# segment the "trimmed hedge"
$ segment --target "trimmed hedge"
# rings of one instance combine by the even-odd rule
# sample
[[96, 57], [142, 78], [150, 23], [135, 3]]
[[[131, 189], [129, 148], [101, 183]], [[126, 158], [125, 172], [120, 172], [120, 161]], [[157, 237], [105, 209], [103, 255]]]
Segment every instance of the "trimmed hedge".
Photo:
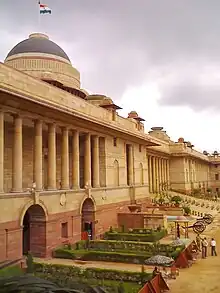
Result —
[[123, 252], [134, 253], [132, 252], [139, 253], [148, 253], [152, 254], [164, 252], [165, 254], [173, 252], [175, 248], [167, 244], [152, 243], [144, 242], [125, 241], [109, 240], [91, 240], [89, 241], [81, 241], [77, 242], [74, 246], [76, 250], [102, 251], [107, 252], [105, 251], [116, 252]]
[[167, 249], [163, 251], [161, 250], [154, 251], [154, 253], [152, 253], [152, 251], [133, 252], [129, 251], [119, 252], [106, 251], [84, 250], [70, 250], [66, 248], [62, 248], [56, 249], [52, 255], [56, 258], [71, 259], [87, 261], [97, 261], [116, 262], [129, 263], [140, 264], [144, 264], [146, 259], [156, 254], [158, 254], [168, 256], [175, 258], [177, 257], [184, 247], [185, 246], [181, 247], [175, 248], [165, 245], [163, 246]]
[[147, 273], [143, 272], [138, 272], [122, 271], [106, 269], [94, 268], [88, 268], [84, 269], [77, 267], [64, 265], [35, 263], [35, 271], [38, 275], [38, 273], [42, 273], [46, 276], [51, 276], [55, 279], [63, 279], [65, 280], [72, 279], [73, 276], [81, 278], [92, 279], [107, 280], [111, 280], [127, 282], [133, 282], [137, 283], [141, 282], [146, 282], [152, 278], [152, 274]]
[[113, 232], [107, 232], [104, 234], [104, 238], [107, 240], [129, 241], [148, 242], [154, 242], [158, 241], [167, 235], [167, 231], [166, 230], [163, 230], [159, 231], [154, 231], [148, 234], [137, 233], [137, 234], [132, 233], [128, 232], [129, 233]]
[[71, 259], [87, 261], [97, 261], [116, 262], [129, 263], [140, 264], [144, 264], [144, 261], [148, 258], [152, 256], [152, 254], [150, 253], [139, 254], [133, 253], [113, 252], [95, 251], [71, 250], [65, 249], [59, 248], [61, 249], [58, 249], [53, 252], [53, 256], [56, 258]]

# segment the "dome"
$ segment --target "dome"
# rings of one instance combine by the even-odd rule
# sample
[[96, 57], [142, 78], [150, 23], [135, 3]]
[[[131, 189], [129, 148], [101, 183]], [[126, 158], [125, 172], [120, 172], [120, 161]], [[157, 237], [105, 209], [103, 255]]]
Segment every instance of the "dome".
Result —
[[17, 70], [21, 71], [34, 77], [46, 81], [56, 81], [62, 84], [67, 87], [74, 88], [80, 91], [80, 74], [78, 70], [72, 66], [69, 58], [65, 52], [55, 43], [51, 41], [47, 35], [38, 33], [32, 33], [28, 39], [22, 41], [15, 46], [8, 54], [5, 60], [5, 64]]
[[6, 59], [10, 57], [18, 54], [31, 53], [40, 53], [54, 55], [62, 58], [65, 59], [70, 62], [70, 60], [66, 53], [55, 43], [50, 40], [49, 39], [47, 35], [35, 33], [30, 35], [28, 39], [22, 41], [15, 46], [8, 54], [6, 58]]

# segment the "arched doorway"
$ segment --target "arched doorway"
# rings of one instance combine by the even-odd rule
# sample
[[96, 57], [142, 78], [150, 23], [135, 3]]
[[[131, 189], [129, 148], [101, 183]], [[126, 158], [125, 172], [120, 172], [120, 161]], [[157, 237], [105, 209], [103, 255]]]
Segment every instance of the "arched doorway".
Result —
[[33, 206], [29, 207], [25, 214], [23, 218], [23, 253], [24, 255], [28, 253], [29, 250], [31, 252], [33, 256], [40, 257], [45, 257], [46, 255], [46, 217], [45, 213], [43, 209], [40, 205], [31, 205]]
[[94, 239], [95, 233], [95, 209], [93, 201], [89, 198], [88, 198], [83, 202], [82, 209], [82, 224], [81, 222], [82, 233], [84, 233], [86, 232], [90, 240]]

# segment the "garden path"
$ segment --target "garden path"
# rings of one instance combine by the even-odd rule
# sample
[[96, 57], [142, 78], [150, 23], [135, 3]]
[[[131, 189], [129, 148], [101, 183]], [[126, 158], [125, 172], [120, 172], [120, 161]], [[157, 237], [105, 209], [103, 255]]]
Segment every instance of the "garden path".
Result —
[[[82, 268], [98, 268], [105, 269], [120, 270], [124, 271], [141, 272], [141, 265], [135, 264], [118, 263], [112, 262], [92, 261], [78, 261], [67, 259], [57, 259], [59, 258], [43, 259], [35, 258], [34, 260], [37, 262], [48, 264], [69, 265], [76, 266]], [[145, 271], [150, 273], [153, 271], [153, 267], [149, 266], [145, 266]]]
[[220, 291], [219, 273], [220, 269], [220, 222], [216, 221], [208, 230], [205, 235], [209, 241], [212, 236], [216, 237], [215, 238], [217, 243], [217, 253], [219, 253], [217, 257], [210, 256], [210, 247], [209, 250], [209, 256], [205, 259], [198, 260], [193, 266], [188, 269], [184, 269], [180, 271], [180, 275], [176, 282], [170, 282], [170, 293], [196, 293], [200, 292], [205, 293], [219, 293]]

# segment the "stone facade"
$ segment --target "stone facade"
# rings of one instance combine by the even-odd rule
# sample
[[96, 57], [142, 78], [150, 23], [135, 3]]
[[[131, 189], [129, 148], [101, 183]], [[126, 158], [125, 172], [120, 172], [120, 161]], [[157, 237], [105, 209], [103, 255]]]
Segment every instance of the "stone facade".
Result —
[[80, 74], [70, 63], [54, 55], [32, 52], [11, 56], [0, 64], [0, 203], [1, 207], [0, 220], [0, 260], [20, 258], [29, 249], [35, 256], [49, 256], [53, 248], [64, 243], [80, 240], [83, 230], [91, 230], [93, 238], [98, 238], [111, 226], [117, 226], [117, 212], [127, 212], [127, 206], [135, 201], [146, 203], [150, 193], [156, 193], [170, 189], [189, 193], [193, 188], [210, 187], [213, 161], [207, 156], [196, 151], [182, 139], [174, 143], [162, 128], [154, 127], [149, 133], [145, 133], [143, 121], [133, 110], [125, 119], [116, 112], [119, 108], [111, 99], [100, 95], [88, 95], [80, 86]]

